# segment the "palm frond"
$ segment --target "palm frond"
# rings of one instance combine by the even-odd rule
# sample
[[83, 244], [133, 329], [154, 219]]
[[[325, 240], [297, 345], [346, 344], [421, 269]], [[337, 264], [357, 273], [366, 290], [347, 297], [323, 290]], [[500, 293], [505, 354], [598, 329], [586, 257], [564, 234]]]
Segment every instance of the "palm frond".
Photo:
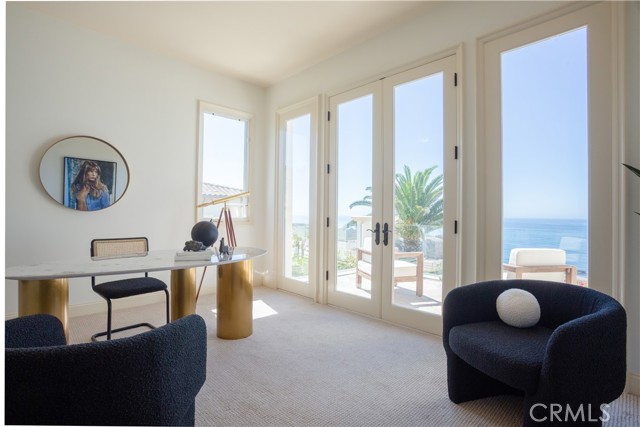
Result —
[[634, 167], [630, 165], [623, 163], [622, 164], [631, 171], [637, 176], [640, 177], [640, 169]]

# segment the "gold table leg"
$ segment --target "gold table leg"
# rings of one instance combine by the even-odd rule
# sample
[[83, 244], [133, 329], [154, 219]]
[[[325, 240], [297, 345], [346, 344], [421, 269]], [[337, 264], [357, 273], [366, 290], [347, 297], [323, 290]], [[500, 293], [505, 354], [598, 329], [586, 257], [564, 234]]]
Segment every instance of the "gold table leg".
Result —
[[253, 302], [253, 295], [252, 276], [253, 272], [251, 259], [234, 263], [218, 265], [217, 298], [217, 337], [224, 339], [239, 339], [248, 337], [252, 334], [253, 318], [252, 314]]
[[196, 312], [196, 268], [186, 268], [188, 269], [171, 270], [171, 284], [170, 301], [171, 311], [170, 316], [172, 322], [180, 318]]
[[65, 278], [57, 279], [35, 280], [19, 280], [19, 307], [18, 312], [19, 316], [24, 316], [34, 314], [50, 314], [58, 318], [62, 323], [67, 341], [69, 343], [68, 316], [68, 280]]

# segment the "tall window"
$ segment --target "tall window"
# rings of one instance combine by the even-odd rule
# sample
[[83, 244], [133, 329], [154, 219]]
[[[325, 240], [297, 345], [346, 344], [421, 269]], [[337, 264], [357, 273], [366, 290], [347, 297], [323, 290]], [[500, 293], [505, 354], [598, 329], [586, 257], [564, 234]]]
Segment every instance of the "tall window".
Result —
[[285, 161], [286, 198], [285, 203], [285, 237], [287, 244], [284, 249], [287, 254], [285, 258], [285, 276], [308, 281], [309, 269], [309, 252], [310, 220], [309, 204], [310, 194], [309, 178], [310, 164], [310, 134], [311, 114], [305, 115], [291, 119], [286, 122]]
[[[577, 271], [577, 282], [584, 285], [588, 284], [588, 146], [587, 69], [587, 28], [583, 27], [502, 53], [503, 195], [503, 263], [516, 263], [516, 254], [511, 252], [520, 248], [537, 248], [533, 256], [540, 256], [540, 263], [549, 263], [557, 257], [556, 263], [574, 266]], [[562, 274], [549, 272], [547, 276], [551, 279], [563, 280]], [[537, 273], [530, 278], [543, 278], [544, 273]], [[528, 259], [528, 263], [535, 263], [536, 259]]]
[[198, 191], [199, 196], [198, 205], [231, 198], [227, 201], [203, 207], [201, 217], [217, 220], [220, 216], [221, 209], [226, 205], [229, 209], [233, 219], [246, 219], [249, 215], [248, 202], [250, 197], [232, 197], [249, 191], [248, 184], [248, 155], [249, 149], [251, 116], [249, 114], [207, 104], [201, 103], [199, 112], [201, 121], [200, 132], [200, 179]]
[[278, 153], [279, 157], [278, 180], [279, 185], [277, 214], [278, 226], [277, 249], [280, 261], [277, 271], [279, 288], [309, 297], [315, 297], [317, 278], [318, 253], [316, 248], [318, 223], [317, 218], [317, 199], [316, 194], [318, 174], [317, 169], [318, 99], [314, 98], [278, 111]]
[[613, 4], [609, 2], [577, 4], [532, 25], [527, 24], [488, 36], [479, 43], [479, 52], [482, 59], [479, 122], [479, 202], [480, 208], [478, 266], [478, 278], [517, 277], [568, 282], [609, 293], [617, 286], [618, 217], [619, 195], [616, 178], [619, 162], [616, 150], [617, 139], [613, 125], [616, 121], [612, 52], [618, 51], [612, 38]]

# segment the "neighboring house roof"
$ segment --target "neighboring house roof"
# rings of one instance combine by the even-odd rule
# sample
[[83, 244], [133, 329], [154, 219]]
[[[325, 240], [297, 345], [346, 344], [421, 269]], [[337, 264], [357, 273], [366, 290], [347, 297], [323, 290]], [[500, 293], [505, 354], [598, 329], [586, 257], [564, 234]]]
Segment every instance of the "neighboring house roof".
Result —
[[208, 200], [212, 200], [233, 195], [238, 194], [244, 192], [244, 190], [240, 189], [203, 182], [202, 187], [202, 196]]

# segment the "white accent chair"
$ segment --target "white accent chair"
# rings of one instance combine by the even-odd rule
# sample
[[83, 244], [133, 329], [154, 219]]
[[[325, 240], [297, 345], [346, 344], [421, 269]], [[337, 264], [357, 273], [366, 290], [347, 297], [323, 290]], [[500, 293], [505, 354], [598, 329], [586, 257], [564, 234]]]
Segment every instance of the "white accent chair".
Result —
[[504, 279], [528, 279], [564, 282], [571, 284], [577, 284], [577, 270], [576, 266], [566, 264], [566, 253], [563, 249], [547, 248], [515, 248], [510, 251], [509, 263], [503, 265]]
[[[423, 296], [424, 253], [420, 252], [400, 252], [394, 249], [394, 269], [393, 286], [396, 287], [398, 282], [416, 282], [416, 296]], [[357, 288], [361, 288], [362, 280], [363, 277], [371, 281], [371, 238], [364, 238], [364, 244], [365, 248], [356, 248], [356, 284]], [[415, 258], [415, 263], [403, 260], [403, 259]]]

